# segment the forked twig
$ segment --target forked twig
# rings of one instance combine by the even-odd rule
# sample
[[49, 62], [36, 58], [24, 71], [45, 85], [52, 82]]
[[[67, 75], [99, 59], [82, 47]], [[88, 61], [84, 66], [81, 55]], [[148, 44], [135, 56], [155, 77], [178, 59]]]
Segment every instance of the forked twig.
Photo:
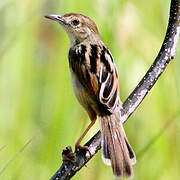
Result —
[[[135, 110], [139, 105], [156, 82], [167, 66], [171, 59], [175, 58], [176, 48], [180, 32], [180, 0], [171, 0], [170, 13], [168, 26], [165, 38], [161, 48], [155, 60], [145, 75], [134, 90], [125, 101], [121, 112], [122, 116], [122, 121], [125, 122]], [[51, 179], [52, 180], [67, 180], [71, 178], [78, 171], [94, 156], [101, 147], [101, 136], [100, 131], [94, 135], [85, 145], [89, 147], [89, 151], [91, 152], [91, 158], [86, 152], [82, 151], [75, 152], [75, 157], [72, 161], [64, 160], [61, 166]], [[63, 153], [67, 152], [71, 154], [71, 148], [67, 147], [67, 148]]]

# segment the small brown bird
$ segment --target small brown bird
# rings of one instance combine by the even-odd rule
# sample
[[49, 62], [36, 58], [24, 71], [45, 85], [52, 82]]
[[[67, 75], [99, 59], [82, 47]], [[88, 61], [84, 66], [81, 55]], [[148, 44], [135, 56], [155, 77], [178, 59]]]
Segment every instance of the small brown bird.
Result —
[[88, 131], [94, 124], [98, 116], [101, 124], [102, 142], [102, 157], [106, 165], [112, 165], [114, 175], [119, 178], [128, 177], [133, 177], [133, 170], [132, 165], [136, 164], [136, 157], [129, 143], [125, 133], [121, 119], [121, 115], [120, 111], [121, 107], [121, 103], [119, 95], [119, 88], [118, 75], [111, 53], [105, 46], [100, 37], [96, 24], [89, 18], [81, 14], [73, 13], [69, 13], [64, 15], [48, 15], [44, 17], [57, 21], [64, 28], [70, 38], [71, 44], [68, 57], [69, 59], [69, 65], [71, 73], [72, 83], [76, 97], [80, 103], [86, 110], [91, 120], [91, 122], [83, 134], [78, 140], [75, 145], [76, 150], [80, 148], [88, 149], [87, 148], [79, 145], [81, 141]]

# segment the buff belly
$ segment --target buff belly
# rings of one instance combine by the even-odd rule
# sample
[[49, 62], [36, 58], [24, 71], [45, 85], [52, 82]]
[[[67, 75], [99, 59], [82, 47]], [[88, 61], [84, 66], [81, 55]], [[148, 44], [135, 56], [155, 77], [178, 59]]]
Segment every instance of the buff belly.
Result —
[[88, 113], [89, 115], [89, 112], [90, 108], [94, 110], [95, 112], [96, 108], [97, 110], [96, 103], [88, 93], [87, 91], [81, 83], [77, 78], [75, 74], [73, 73], [71, 73], [72, 84], [74, 91], [75, 95], [79, 102], [85, 109]]

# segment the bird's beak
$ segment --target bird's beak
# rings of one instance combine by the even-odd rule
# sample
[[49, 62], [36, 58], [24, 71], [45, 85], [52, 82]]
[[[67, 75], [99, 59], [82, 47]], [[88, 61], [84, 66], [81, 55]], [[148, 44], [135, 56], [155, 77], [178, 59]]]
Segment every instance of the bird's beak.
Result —
[[64, 20], [63, 18], [62, 20], [62, 16], [58, 15], [45, 15], [44, 17], [49, 19], [54, 20], [62, 24], [66, 24]]

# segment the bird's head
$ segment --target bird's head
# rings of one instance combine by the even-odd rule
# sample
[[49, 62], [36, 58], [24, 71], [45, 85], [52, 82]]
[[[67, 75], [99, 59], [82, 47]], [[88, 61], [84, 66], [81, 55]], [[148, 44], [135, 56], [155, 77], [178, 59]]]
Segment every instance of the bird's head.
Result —
[[93, 41], [99, 37], [98, 32], [98, 30], [96, 24], [89, 18], [88, 17], [81, 14], [75, 13], [67, 13], [69, 14], [59, 15], [46, 15], [45, 17], [49, 19], [53, 20], [57, 22], [61, 25], [62, 25], [65, 30], [69, 36], [72, 45], [78, 42], [81, 42], [87, 40]]

